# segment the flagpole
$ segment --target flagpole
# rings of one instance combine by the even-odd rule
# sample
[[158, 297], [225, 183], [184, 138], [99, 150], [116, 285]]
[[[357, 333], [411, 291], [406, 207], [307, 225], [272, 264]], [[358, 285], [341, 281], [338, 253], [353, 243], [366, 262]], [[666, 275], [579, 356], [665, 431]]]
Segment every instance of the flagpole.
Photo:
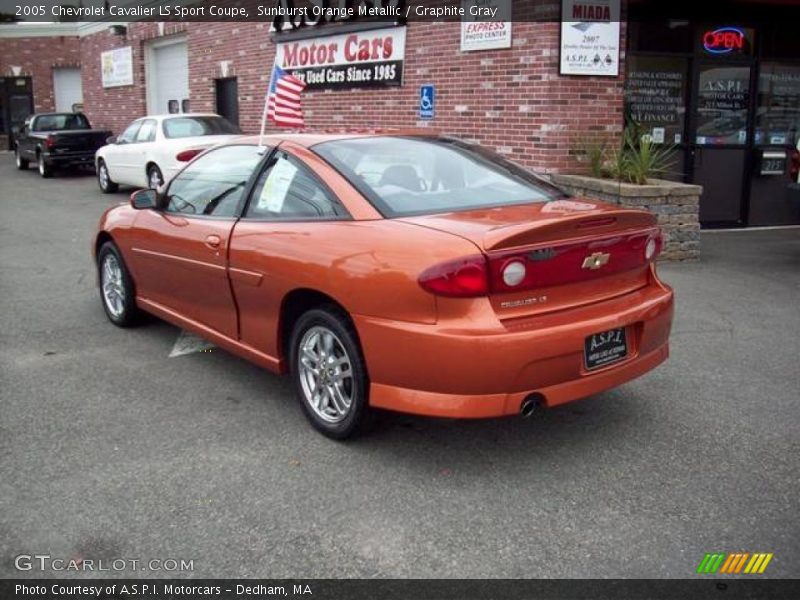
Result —
[[270, 81], [265, 96], [265, 101], [262, 114], [261, 126], [259, 140], [259, 145], [257, 150], [258, 154], [263, 154], [266, 149], [263, 140], [265, 133], [266, 121], [270, 94], [276, 73], [275, 67], [271, 74]]
[[257, 150], [258, 154], [263, 154], [265, 150], [263, 139], [265, 132], [267, 110], [268, 104], [269, 94], [268, 92], [265, 98], [265, 103], [263, 108], [261, 126], [260, 132], [258, 149]]

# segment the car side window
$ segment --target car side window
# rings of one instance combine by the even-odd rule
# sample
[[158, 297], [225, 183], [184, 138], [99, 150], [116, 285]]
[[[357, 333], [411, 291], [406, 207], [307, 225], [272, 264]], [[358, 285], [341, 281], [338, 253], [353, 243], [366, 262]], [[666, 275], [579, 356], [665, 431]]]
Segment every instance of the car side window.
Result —
[[347, 212], [341, 205], [317, 180], [306, 167], [283, 152], [279, 152], [272, 160], [270, 165], [259, 177], [252, 194], [245, 218], [277, 220], [326, 220], [347, 217]]
[[141, 121], [135, 121], [126, 128], [126, 129], [118, 138], [118, 143], [130, 143], [134, 141], [136, 137], [138, 131], [142, 123]]
[[263, 157], [254, 145], [237, 145], [223, 147], [209, 152], [193, 162], [173, 179], [167, 191], [167, 212], [188, 215], [223, 217], [231, 217], [235, 215], [237, 206], [254, 171]]
[[148, 119], [143, 121], [136, 135], [135, 141], [138, 143], [143, 142], [150, 142], [155, 140], [156, 128], [156, 121], [152, 119]]

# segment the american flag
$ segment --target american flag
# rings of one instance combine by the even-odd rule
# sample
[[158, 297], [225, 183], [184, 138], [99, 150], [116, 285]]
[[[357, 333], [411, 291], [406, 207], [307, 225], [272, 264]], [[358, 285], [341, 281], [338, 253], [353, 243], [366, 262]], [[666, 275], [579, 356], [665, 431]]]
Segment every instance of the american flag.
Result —
[[304, 122], [300, 99], [300, 95], [306, 86], [304, 82], [275, 65], [272, 74], [268, 91], [267, 106], [267, 119], [279, 126], [296, 127], [304, 127]]

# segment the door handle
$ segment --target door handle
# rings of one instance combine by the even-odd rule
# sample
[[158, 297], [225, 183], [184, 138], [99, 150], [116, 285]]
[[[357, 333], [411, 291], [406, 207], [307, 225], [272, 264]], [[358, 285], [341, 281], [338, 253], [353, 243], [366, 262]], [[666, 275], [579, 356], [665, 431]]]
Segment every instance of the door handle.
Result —
[[206, 237], [205, 244], [210, 247], [214, 249], [218, 249], [221, 243], [221, 238], [216, 235], [210, 235]]

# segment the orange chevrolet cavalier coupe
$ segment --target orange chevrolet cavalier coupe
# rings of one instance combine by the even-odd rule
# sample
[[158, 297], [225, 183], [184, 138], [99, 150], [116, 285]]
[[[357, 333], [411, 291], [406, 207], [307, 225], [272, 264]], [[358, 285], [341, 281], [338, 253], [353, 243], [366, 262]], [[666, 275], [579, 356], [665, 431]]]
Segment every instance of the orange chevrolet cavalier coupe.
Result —
[[544, 180], [481, 147], [450, 138], [401, 133], [389, 135], [328, 135], [296, 134], [238, 139], [197, 156], [161, 190], [139, 190], [128, 203], [109, 209], [101, 219], [94, 247], [103, 307], [114, 325], [131, 326], [141, 309], [200, 335], [221, 347], [278, 373], [290, 373], [303, 410], [316, 429], [339, 440], [361, 430], [371, 407], [441, 417], [476, 418], [532, 413], [537, 406], [552, 407], [617, 386], [649, 371], [667, 358], [674, 294], [656, 275], [655, 261], [663, 242], [653, 214], [570, 198]]

